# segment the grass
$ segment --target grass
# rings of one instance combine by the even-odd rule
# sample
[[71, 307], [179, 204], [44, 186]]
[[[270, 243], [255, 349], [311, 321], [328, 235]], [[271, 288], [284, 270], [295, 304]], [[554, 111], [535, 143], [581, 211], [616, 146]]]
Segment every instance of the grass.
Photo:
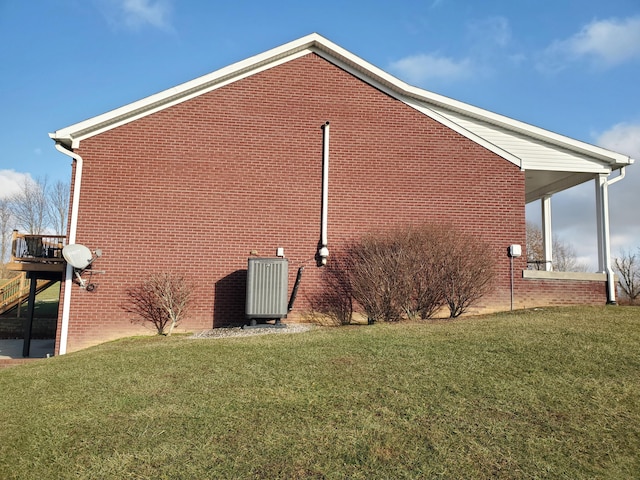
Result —
[[[57, 317], [58, 311], [58, 306], [60, 291], [60, 282], [56, 282], [41, 292], [36, 295], [34, 308], [36, 318], [53, 318]], [[16, 311], [13, 310], [4, 314], [0, 315], [0, 319], [5, 318], [12, 318], [16, 316]], [[22, 304], [21, 308], [22, 315], [26, 315], [28, 304], [26, 299]]]
[[121, 479], [278, 478], [394, 478], [635, 479], [640, 471], [640, 309], [631, 307], [605, 307], [537, 310], [422, 324], [388, 324], [320, 329], [302, 334], [199, 340], [184, 337], [126, 339], [68, 355], [0, 371], [0, 479], [81, 478]]

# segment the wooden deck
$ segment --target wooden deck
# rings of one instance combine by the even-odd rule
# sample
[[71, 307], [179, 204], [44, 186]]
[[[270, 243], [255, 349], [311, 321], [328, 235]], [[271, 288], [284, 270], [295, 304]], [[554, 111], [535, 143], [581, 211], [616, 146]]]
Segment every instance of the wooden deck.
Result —
[[26, 272], [63, 272], [65, 263], [62, 253], [62, 249], [66, 244], [66, 236], [60, 235], [45, 235], [23, 234], [14, 231], [12, 237], [12, 243], [11, 258], [7, 266], [8, 270]]

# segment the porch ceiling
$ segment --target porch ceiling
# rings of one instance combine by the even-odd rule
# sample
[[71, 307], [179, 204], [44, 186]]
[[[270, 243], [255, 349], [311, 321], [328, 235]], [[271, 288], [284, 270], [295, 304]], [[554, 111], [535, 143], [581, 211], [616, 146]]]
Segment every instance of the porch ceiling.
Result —
[[596, 175], [592, 173], [540, 170], [525, 170], [525, 202], [528, 203], [538, 200], [547, 195], [551, 195], [556, 193], [573, 187], [594, 179]]

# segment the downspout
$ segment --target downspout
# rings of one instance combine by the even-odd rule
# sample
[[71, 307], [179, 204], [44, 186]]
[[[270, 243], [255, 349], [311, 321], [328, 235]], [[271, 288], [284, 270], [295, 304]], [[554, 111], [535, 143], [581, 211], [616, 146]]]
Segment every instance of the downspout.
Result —
[[604, 262], [604, 268], [607, 280], [607, 304], [616, 304], [616, 296], [615, 273], [613, 270], [611, 262], [610, 241], [608, 203], [608, 187], [616, 183], [624, 178], [626, 174], [625, 166], [620, 168], [620, 174], [615, 178], [610, 180], [606, 179], [602, 184], [605, 193], [601, 197], [603, 214], [604, 246], [603, 250]]
[[[76, 238], [80, 193], [83, 165], [83, 161], [82, 157], [71, 150], [65, 147], [60, 143], [56, 141], [55, 148], [62, 153], [70, 157], [76, 161], [74, 184], [69, 231], [68, 244], [74, 244]], [[71, 265], [67, 264], [66, 269], [61, 328], [60, 337], [59, 355], [65, 355], [67, 348], [68, 332], [69, 326], [71, 294], [72, 289], [73, 271]]]
[[321, 235], [319, 248], [317, 253], [318, 261], [318, 265], [322, 266], [326, 265], [329, 252], [327, 245], [328, 198], [328, 186], [329, 164], [329, 138], [330, 130], [329, 121], [328, 121], [322, 126], [323, 132], [323, 158], [322, 181], [322, 195], [321, 228]]
[[607, 183], [609, 186], [612, 185], [625, 178], [626, 172], [626, 166], [625, 168], [624, 166], [620, 168], [620, 171], [619, 175], [611, 180], [607, 180]]

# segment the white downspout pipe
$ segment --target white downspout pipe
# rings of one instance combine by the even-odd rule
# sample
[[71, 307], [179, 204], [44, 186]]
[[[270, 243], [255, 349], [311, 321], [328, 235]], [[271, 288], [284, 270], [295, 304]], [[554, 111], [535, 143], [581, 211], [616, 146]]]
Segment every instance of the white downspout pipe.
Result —
[[321, 266], [326, 265], [329, 252], [327, 245], [328, 200], [328, 187], [329, 165], [329, 141], [330, 129], [329, 120], [322, 126], [323, 130], [323, 158], [322, 181], [321, 233], [320, 246], [317, 253], [319, 260]]
[[625, 167], [621, 167], [619, 175], [616, 178], [609, 180], [602, 174], [597, 180], [597, 197], [599, 201], [598, 209], [599, 245], [600, 253], [599, 251], [600, 270], [606, 274], [607, 282], [607, 304], [616, 304], [615, 272], [612, 267], [610, 245], [609, 210], [608, 187], [621, 180], [626, 176]]
[[[54, 145], [57, 150], [75, 160], [76, 164], [70, 222], [68, 244], [74, 244], [76, 239], [77, 225], [81, 183], [82, 178], [83, 160], [81, 156], [68, 149], [58, 142]], [[70, 314], [70, 308], [73, 274], [73, 268], [67, 263], [65, 278], [65, 285], [63, 303], [62, 317], [60, 337], [59, 355], [65, 355], [67, 348], [68, 334]]]
[[607, 181], [607, 183], [609, 186], [614, 184], [621, 180], [625, 177], [626, 173], [626, 167], [621, 167], [620, 172], [618, 176], [612, 179]]

